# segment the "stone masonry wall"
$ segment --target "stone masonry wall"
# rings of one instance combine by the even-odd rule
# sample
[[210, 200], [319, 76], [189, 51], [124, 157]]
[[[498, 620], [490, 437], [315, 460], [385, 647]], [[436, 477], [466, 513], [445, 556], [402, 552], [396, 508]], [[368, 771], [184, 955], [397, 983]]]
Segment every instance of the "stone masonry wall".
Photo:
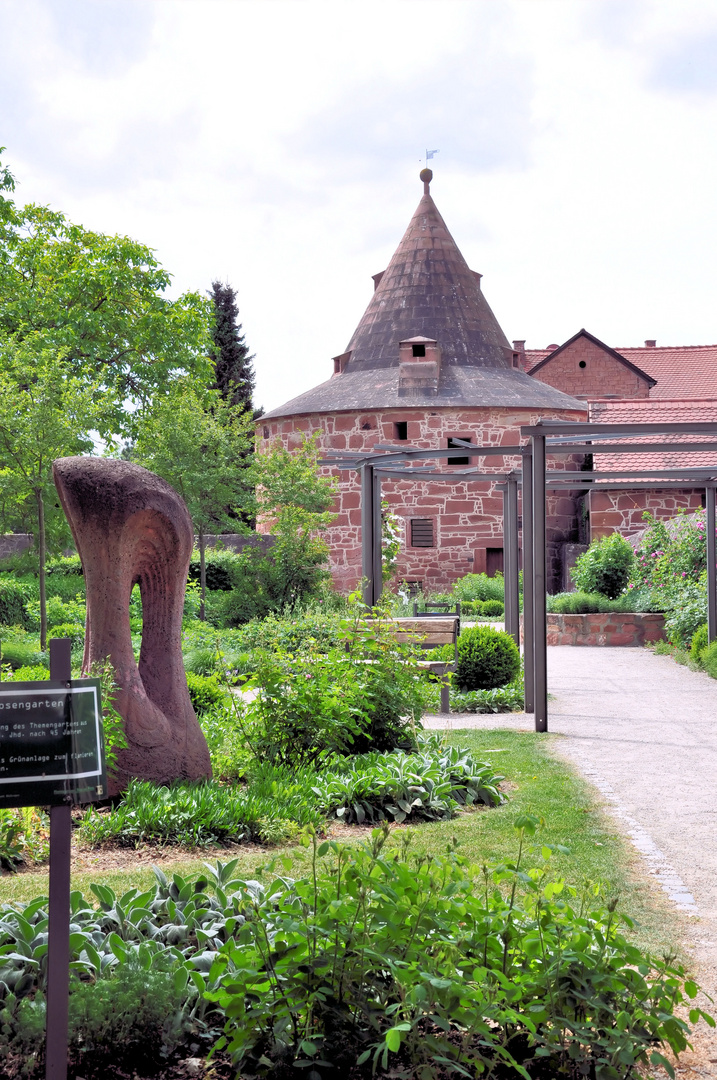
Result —
[[[600, 398], [608, 394], [612, 397], [627, 398], [647, 398], [649, 394], [649, 384], [623, 364], [593, 342], [583, 336], [578, 338], [537, 371], [533, 377], [570, 395], [579, 397]], [[579, 367], [582, 361], [586, 367]]]
[[692, 513], [703, 505], [704, 490], [665, 489], [652, 491], [620, 492], [601, 492], [595, 489], [589, 493], [590, 521], [590, 540], [610, 535], [615, 531], [627, 534], [644, 527], [643, 512], [648, 511], [657, 519], [668, 519], [676, 516], [681, 509]]
[[664, 624], [666, 619], [662, 613], [632, 613], [611, 612], [571, 615], [547, 613], [547, 645], [552, 646], [560, 645], [581, 646], [612, 646], [639, 647], [649, 643], [665, 640]]
[[[382, 496], [403, 522], [404, 541], [399, 559], [397, 580], [420, 582], [426, 591], [446, 589], [458, 576], [486, 569], [489, 549], [503, 548], [502, 493], [489, 482], [460, 481], [456, 483], [388, 479], [383, 482]], [[500, 454], [500, 446], [520, 444], [520, 428], [543, 417], [582, 421], [586, 414], [577, 411], [560, 413], [513, 409], [432, 409], [424, 408], [355, 413], [321, 414], [257, 422], [257, 447], [259, 451], [279, 437], [288, 448], [299, 445], [302, 435], [318, 434], [320, 446], [326, 450], [371, 450], [377, 442], [428, 449], [447, 446], [448, 438], [459, 437], [496, 447], [496, 454], [482, 459], [483, 470], [500, 474], [520, 466], [520, 458]], [[356, 588], [361, 576], [361, 534], [360, 479], [357, 471], [342, 472], [326, 469], [340, 479], [340, 493], [335, 507], [338, 517], [326, 535], [331, 549], [331, 569], [335, 584], [342, 592]], [[560, 544], [576, 537], [576, 506], [572, 492], [550, 495], [548, 509], [549, 577], [558, 588], [560, 569]], [[411, 518], [432, 519], [435, 547], [419, 548], [410, 546]], [[407, 424], [406, 442], [398, 442], [396, 424]], [[550, 467], [574, 466], [562, 456], [550, 460]], [[458, 472], [468, 466], [446, 466], [445, 461], [435, 461], [437, 466]]]

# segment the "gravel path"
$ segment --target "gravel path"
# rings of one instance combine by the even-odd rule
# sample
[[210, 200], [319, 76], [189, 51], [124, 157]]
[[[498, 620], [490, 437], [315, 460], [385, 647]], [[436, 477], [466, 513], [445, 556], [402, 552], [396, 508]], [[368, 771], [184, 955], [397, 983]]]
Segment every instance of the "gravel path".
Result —
[[[564, 646], [548, 648], [549, 731], [564, 737], [553, 743], [601, 793], [607, 808], [644, 858], [646, 870], [655, 876], [678, 910], [689, 915], [687, 945], [694, 957], [694, 968], [703, 987], [717, 1001], [717, 680], [679, 666], [669, 656], [657, 656], [645, 649]], [[533, 717], [525, 714], [425, 716], [426, 728], [466, 727], [532, 729]], [[700, 1052], [684, 1076], [717, 1077], [717, 1038], [700, 1036]]]

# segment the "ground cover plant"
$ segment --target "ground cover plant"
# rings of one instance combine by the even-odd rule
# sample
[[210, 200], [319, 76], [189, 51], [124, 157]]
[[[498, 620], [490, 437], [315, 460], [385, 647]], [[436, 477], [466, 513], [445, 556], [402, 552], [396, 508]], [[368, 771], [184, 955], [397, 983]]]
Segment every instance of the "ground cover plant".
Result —
[[[107, 885], [93, 884], [89, 897], [73, 892], [71, 1044], [74, 1061], [85, 1077], [107, 1075], [107, 1033], [113, 1031], [112, 1062], [136, 1066], [138, 1047], [157, 1061], [183, 1043], [195, 1054], [219, 1040], [243, 1075], [285, 1076], [288, 1064], [307, 1068], [307, 1076], [324, 1077], [355, 1065], [357, 1075], [490, 1075], [497, 1077], [630, 1077], [638, 1060], [660, 1061], [661, 1041], [678, 1051], [685, 1046], [689, 1028], [673, 1011], [698, 991], [672, 959], [647, 957], [625, 939], [631, 925], [597, 886], [572, 887], [553, 870], [553, 846], [536, 841], [537, 818], [526, 813], [509, 819], [511, 857], [495, 866], [475, 865], [451, 844], [440, 853], [412, 852], [411, 833], [391, 836], [387, 825], [358, 846], [309, 839], [304, 873], [288, 878], [283, 860], [264, 869], [261, 882], [240, 876], [236, 861], [208, 865], [190, 879], [157, 871], [150, 887], [118, 894]], [[44, 1020], [46, 898], [38, 897], [25, 907], [6, 903], [0, 910], [0, 1039], [8, 1055], [21, 1054], [28, 1077], [42, 1070], [41, 1026]], [[128, 1025], [121, 1003], [138, 1024]], [[703, 1014], [691, 1009], [690, 1023]]]

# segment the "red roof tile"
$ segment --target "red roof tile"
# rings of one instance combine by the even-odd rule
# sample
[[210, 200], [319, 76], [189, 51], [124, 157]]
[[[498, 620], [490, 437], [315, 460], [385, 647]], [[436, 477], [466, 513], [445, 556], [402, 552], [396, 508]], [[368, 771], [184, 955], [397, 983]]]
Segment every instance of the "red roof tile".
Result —
[[[683, 423], [712, 421], [717, 422], [717, 395], [703, 399], [631, 399], [595, 400], [588, 402], [590, 421], [602, 423]], [[665, 453], [635, 454], [594, 454], [594, 469], [607, 471], [619, 469], [634, 470], [644, 465], [653, 468], [667, 468], [717, 466], [717, 452], [702, 453], [671, 451]], [[676, 435], [668, 437], [675, 442], [700, 442], [710, 438], [705, 436]], [[655, 442], [654, 438], [630, 440], [637, 445], [640, 441]]]

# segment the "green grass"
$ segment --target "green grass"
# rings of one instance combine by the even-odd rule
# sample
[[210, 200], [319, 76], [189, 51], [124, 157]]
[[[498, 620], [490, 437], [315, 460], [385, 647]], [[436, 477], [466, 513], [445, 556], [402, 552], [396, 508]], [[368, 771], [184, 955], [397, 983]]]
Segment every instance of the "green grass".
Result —
[[[620, 893], [620, 908], [639, 923], [634, 936], [641, 947], [660, 953], [667, 947], [679, 948], [682, 922], [655, 882], [646, 882], [636, 853], [601, 810], [588, 785], [554, 753], [559, 736], [509, 730], [479, 730], [448, 733], [447, 741], [468, 748], [478, 760], [490, 760], [511, 784], [508, 801], [498, 808], [463, 812], [453, 820], [414, 826], [414, 851], [443, 852], [454, 836], [459, 842], [461, 852], [476, 863], [490, 865], [513, 859], [516, 851], [515, 818], [527, 811], [546, 821], [535, 840], [538, 844], [564, 844], [572, 854], [555, 856], [555, 866], [571, 883], [580, 884], [584, 879], [603, 880], [611, 894]], [[73, 873], [72, 886], [88, 896], [90, 882], [105, 882], [119, 894], [132, 887], [146, 889], [153, 881], [151, 865], [131, 864], [127, 869], [102, 871], [103, 856], [98, 855], [98, 870]], [[276, 854], [287, 854], [294, 864], [289, 874], [302, 873], [308, 866], [308, 851], [296, 845], [269, 849], [248, 845], [233, 849], [232, 857], [238, 856], [240, 873], [252, 877]], [[47, 869], [0, 878], [0, 900], [27, 900], [47, 892]], [[200, 871], [204, 860], [216, 858], [200, 852], [173, 862], [157, 859], [165, 872], [177, 872], [184, 876]], [[366, 832], [340, 828], [340, 836], [349, 840]], [[86, 850], [82, 855], [87, 864], [96, 856]]]

